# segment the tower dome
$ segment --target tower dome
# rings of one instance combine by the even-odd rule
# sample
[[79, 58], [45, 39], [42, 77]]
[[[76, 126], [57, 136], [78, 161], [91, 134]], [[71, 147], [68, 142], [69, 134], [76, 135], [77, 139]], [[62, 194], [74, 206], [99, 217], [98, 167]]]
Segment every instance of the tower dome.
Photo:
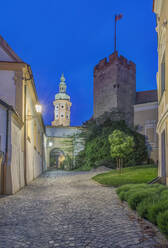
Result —
[[63, 73], [60, 79], [61, 80], [59, 86], [59, 93], [56, 94], [55, 97], [56, 100], [62, 99], [63, 101], [63, 99], [68, 100], [70, 101], [70, 97], [67, 93], [66, 95], [66, 90], [67, 86], [66, 86], [64, 74]]

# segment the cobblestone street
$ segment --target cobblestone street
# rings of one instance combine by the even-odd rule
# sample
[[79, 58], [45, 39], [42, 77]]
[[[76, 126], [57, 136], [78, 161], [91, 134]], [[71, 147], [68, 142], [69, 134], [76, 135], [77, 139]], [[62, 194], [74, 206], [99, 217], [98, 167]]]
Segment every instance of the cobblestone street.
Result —
[[132, 248], [137, 247], [147, 248], [162, 247], [168, 247], [165, 240], [161, 234], [147, 222], [143, 221], [136, 216], [133, 211], [129, 210], [126, 206], [120, 202], [113, 188], [103, 187], [91, 180], [92, 176], [96, 175], [100, 171], [84, 172], [75, 172], [49, 171], [42, 176], [13, 196], [5, 197], [0, 199], [0, 248], [19, 248], [23, 247], [32, 248], [46, 248], [50, 247], [69, 248], [73, 247], [86, 248], [110, 248], [128, 247]]

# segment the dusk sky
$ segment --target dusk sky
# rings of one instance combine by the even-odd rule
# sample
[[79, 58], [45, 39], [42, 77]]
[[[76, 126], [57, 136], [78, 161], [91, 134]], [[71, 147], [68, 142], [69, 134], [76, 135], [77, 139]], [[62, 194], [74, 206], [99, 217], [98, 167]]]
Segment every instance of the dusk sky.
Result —
[[80, 125], [91, 117], [93, 112], [93, 68], [99, 61], [113, 53], [114, 49], [114, 15], [122, 12], [123, 18], [117, 23], [117, 49], [120, 54], [137, 64], [137, 91], [144, 90], [156, 89], [157, 53], [157, 37], [155, 29], [155, 16], [152, 10], [153, 0], [85, 0], [30, 0], [28, 1], [14, 0], [1, 1], [0, 32], [3, 37], [22, 60], [30, 65], [32, 69], [40, 102], [43, 106], [43, 113], [45, 124], [50, 125], [54, 117], [54, 111], [53, 102], [55, 94], [57, 93], [61, 74], [64, 73], [67, 84], [67, 91], [71, 98], [72, 103], [71, 114], [71, 125]]

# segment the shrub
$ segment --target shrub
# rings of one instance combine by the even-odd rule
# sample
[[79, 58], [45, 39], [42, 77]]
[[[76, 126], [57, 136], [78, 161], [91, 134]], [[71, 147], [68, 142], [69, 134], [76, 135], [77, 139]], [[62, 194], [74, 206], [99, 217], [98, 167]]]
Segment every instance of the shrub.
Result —
[[111, 165], [116, 168], [116, 164], [115, 161], [111, 158], [110, 151], [110, 144], [108, 138], [111, 133], [116, 129], [122, 131], [127, 135], [131, 136], [134, 140], [135, 145], [132, 153], [124, 159], [124, 165], [127, 166], [138, 164], [142, 164], [145, 160], [146, 162], [148, 157], [147, 154], [147, 149], [144, 136], [129, 128], [127, 126], [124, 121], [117, 121], [115, 122], [108, 119], [104, 123], [100, 124], [96, 124], [96, 121], [90, 121], [84, 124], [87, 129], [87, 132], [85, 132], [85, 140], [86, 142], [84, 151], [77, 155], [76, 160], [77, 160], [76, 167], [80, 167], [84, 165], [95, 167], [93, 166], [97, 166], [97, 162], [99, 165], [99, 161], [110, 161], [110, 165]]
[[96, 161], [94, 167], [96, 167], [96, 168], [101, 166], [105, 166], [109, 168], [113, 168], [114, 169], [115, 168], [115, 164], [113, 160], [112, 159], [110, 160], [102, 160]]
[[135, 210], [137, 206], [143, 199], [148, 197], [149, 193], [148, 194], [148, 190], [144, 190], [146, 189], [140, 191], [136, 192], [135, 192], [130, 195], [129, 194], [128, 202], [129, 206], [133, 209]]
[[139, 216], [141, 216], [143, 218], [147, 218], [148, 210], [148, 209], [151, 204], [151, 199], [147, 198], [145, 198], [145, 199], [141, 201], [138, 205], [136, 210], [137, 210]]
[[164, 212], [159, 214], [157, 218], [157, 224], [159, 228], [162, 232], [168, 236], [168, 210], [167, 210]]
[[128, 201], [128, 200], [132, 194], [136, 193], [138, 189], [139, 190], [142, 190], [148, 187], [148, 185], [146, 184], [126, 184], [128, 185], [124, 185], [118, 188], [117, 190], [117, 194], [119, 194], [120, 199], [127, 201]]
[[167, 190], [163, 190], [161, 193], [161, 197], [160, 195], [161, 199], [168, 199], [168, 189], [165, 189]]
[[159, 213], [164, 211], [167, 210], [168, 210], [168, 200], [162, 200], [150, 206], [149, 207], [147, 216], [148, 220], [154, 224], [158, 223], [157, 222], [157, 217]]
[[137, 205], [144, 199], [148, 197], [148, 198], [155, 199], [159, 193], [163, 190], [164, 186], [160, 185], [157, 185], [153, 186], [155, 185], [149, 186], [149, 185], [146, 187], [142, 187], [137, 190], [137, 188], [135, 188], [135, 190], [131, 192], [131, 189], [129, 193], [128, 191], [126, 198], [127, 196], [128, 203], [132, 209], [136, 209]]
[[135, 185], [131, 184], [133, 185], [124, 185], [117, 189], [117, 193], [119, 196], [121, 200], [126, 200], [131, 208], [137, 210], [138, 214], [142, 217], [147, 219], [151, 222], [158, 225], [159, 229], [165, 234], [168, 235], [168, 189], [165, 185], [155, 184], [152, 185], [144, 184]]
[[75, 168], [73, 169], [79, 168], [86, 163], [85, 157], [86, 158], [85, 154], [85, 150], [83, 150], [79, 152], [75, 159]]
[[124, 192], [130, 190], [130, 188], [134, 187], [134, 184], [128, 184], [124, 185], [120, 187], [116, 190], [117, 194], [121, 193], [119, 192]]

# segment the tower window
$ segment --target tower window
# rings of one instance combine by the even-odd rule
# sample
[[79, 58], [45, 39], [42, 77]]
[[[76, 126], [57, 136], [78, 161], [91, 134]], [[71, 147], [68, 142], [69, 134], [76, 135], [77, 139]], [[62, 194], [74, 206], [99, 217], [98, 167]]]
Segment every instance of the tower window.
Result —
[[64, 116], [62, 113], [61, 117], [63, 118]]
[[61, 108], [64, 108], [64, 105], [62, 105]]
[[69, 119], [69, 116], [67, 114], [67, 119]]
[[56, 106], [57, 110], [59, 107], [57, 104]]

